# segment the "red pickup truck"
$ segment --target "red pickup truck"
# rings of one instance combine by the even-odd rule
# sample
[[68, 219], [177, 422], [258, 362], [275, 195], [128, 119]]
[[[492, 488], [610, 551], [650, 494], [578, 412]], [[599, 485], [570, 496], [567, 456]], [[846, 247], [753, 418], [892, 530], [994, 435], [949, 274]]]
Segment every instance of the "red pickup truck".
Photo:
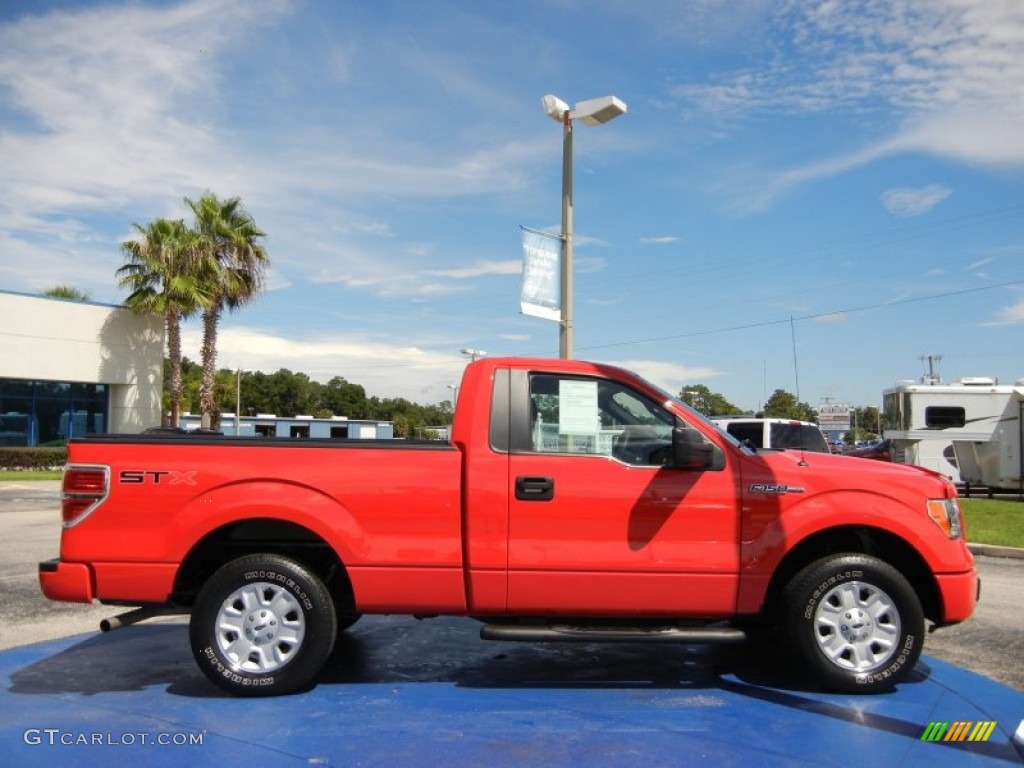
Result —
[[955, 490], [945, 478], [925, 470], [798, 451], [756, 451], [730, 438], [688, 407], [627, 370], [579, 361], [487, 358], [466, 367], [449, 442], [104, 435], [71, 441], [63, 484], [61, 557], [38, 566], [42, 590], [50, 599], [141, 606], [143, 611], [191, 612], [190, 639], [197, 663], [214, 683], [241, 696], [289, 693], [311, 686], [331, 653], [337, 635], [364, 614], [460, 615], [478, 618], [487, 639], [742, 642], [752, 627], [776, 628], [823, 687], [872, 693], [904, 680], [921, 654], [926, 619], [941, 626], [970, 617], [980, 588]]

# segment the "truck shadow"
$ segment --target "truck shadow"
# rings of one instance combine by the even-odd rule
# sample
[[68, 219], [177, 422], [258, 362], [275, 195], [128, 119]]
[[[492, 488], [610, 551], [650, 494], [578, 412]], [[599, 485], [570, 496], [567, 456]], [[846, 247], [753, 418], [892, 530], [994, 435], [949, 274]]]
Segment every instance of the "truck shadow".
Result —
[[[884, 732], [919, 741], [926, 712], [915, 694], [900, 696], [901, 689], [928, 683], [932, 670], [921, 661], [910, 679], [892, 694], [868, 697], [816, 693], [812, 682], [799, 680], [794, 671], [765, 658], [758, 647], [711, 648], [684, 645], [486, 642], [478, 638], [479, 624], [471, 620], [445, 618], [421, 622], [405, 617], [366, 617], [341, 638], [310, 699], [309, 707], [343, 708], [352, 685], [423, 686], [424, 694], [439, 682], [464, 690], [470, 700], [475, 690], [628, 690], [653, 700], [648, 706], [680, 706], [679, 694], [686, 698], [686, 706], [734, 708], [759, 702], [778, 708], [780, 718], [788, 711], [811, 714], [871, 732]], [[188, 630], [184, 622], [136, 626], [88, 638], [15, 670], [10, 676], [9, 695], [60, 695], [54, 707], [70, 706], [77, 696], [144, 692], [145, 698], [132, 697], [132, 711], [164, 711], [168, 704], [163, 694], [193, 700], [192, 711], [201, 715], [213, 701], [232, 698], [213, 686], [199, 671], [188, 648]], [[951, 751], [970, 751], [1013, 763], [1020, 758], [1009, 744], [942, 744]], [[36, 646], [4, 652], [9, 664]], [[302, 708], [303, 694], [288, 700]], [[493, 706], [493, 697], [485, 697], [483, 706]], [[7, 705], [17, 707], [17, 699], [8, 698]], [[941, 680], [929, 683], [944, 691]]]
[[[106, 634], [96, 633], [60, 651], [18, 669], [10, 675], [9, 693], [18, 694], [50, 694], [73, 693], [85, 695], [139, 691], [155, 686], [168, 686], [169, 691], [173, 688], [185, 695], [215, 697], [219, 695], [198, 669], [190, 653], [187, 624], [176, 622], [137, 625]], [[7, 651], [7, 655], [25, 651]]]
[[[478, 623], [470, 619], [442, 618], [420, 621], [411, 617], [366, 617], [338, 639], [334, 653], [322, 673], [318, 685], [422, 683], [447, 683], [466, 688], [647, 688], [720, 689], [738, 685], [795, 692], [816, 690], [813, 681], [801, 680], [798, 671], [752, 644], [726, 647], [633, 643], [517, 643], [480, 640]], [[19, 694], [77, 693], [84, 695], [134, 691], [163, 686], [172, 695], [202, 698], [226, 697], [202, 676], [190, 652], [187, 623], [139, 624], [107, 634], [97, 634], [12, 672], [8, 691]], [[926, 680], [930, 671], [922, 661], [909, 684]]]

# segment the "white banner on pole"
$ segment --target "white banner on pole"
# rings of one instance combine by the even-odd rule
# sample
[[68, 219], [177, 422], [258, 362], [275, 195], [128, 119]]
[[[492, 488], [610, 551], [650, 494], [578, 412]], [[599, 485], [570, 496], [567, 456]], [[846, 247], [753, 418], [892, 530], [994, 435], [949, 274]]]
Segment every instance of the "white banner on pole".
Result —
[[523, 264], [521, 294], [521, 313], [556, 321], [561, 321], [560, 293], [560, 270], [561, 240], [559, 236], [528, 229], [523, 226]]

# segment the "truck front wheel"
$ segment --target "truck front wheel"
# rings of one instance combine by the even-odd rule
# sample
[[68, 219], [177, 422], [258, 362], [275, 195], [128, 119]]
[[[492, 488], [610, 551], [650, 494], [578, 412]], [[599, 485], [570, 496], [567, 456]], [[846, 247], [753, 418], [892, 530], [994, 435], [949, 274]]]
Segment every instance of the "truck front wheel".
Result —
[[293, 693], [311, 684], [331, 654], [337, 633], [336, 613], [331, 596], [321, 580], [297, 562], [278, 555], [264, 554], [246, 556], [227, 563], [210, 578], [199, 592], [190, 620], [190, 638], [194, 656], [205, 675], [218, 686], [231, 693], [244, 696], [261, 696]]
[[808, 566], [797, 574], [785, 589], [786, 626], [798, 653], [811, 675], [829, 689], [848, 692], [871, 693], [885, 690], [904, 680], [914, 667], [921, 653], [924, 636], [924, 619], [920, 601], [911, 585], [901, 573], [887, 563], [866, 555], [846, 554], [824, 558]]

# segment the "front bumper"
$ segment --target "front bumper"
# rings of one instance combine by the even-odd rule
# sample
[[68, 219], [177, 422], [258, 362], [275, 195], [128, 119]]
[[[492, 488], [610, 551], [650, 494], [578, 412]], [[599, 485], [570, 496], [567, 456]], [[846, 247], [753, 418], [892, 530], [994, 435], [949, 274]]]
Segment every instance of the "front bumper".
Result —
[[88, 565], [81, 563], [70, 563], [54, 559], [39, 563], [38, 570], [40, 584], [42, 591], [47, 598], [57, 601], [91, 603], [95, 596], [93, 575]]
[[973, 568], [968, 572], [954, 574], [938, 574], [936, 578], [942, 602], [942, 616], [941, 625], [953, 624], [964, 621], [972, 615], [980, 596], [980, 580], [977, 570]]

